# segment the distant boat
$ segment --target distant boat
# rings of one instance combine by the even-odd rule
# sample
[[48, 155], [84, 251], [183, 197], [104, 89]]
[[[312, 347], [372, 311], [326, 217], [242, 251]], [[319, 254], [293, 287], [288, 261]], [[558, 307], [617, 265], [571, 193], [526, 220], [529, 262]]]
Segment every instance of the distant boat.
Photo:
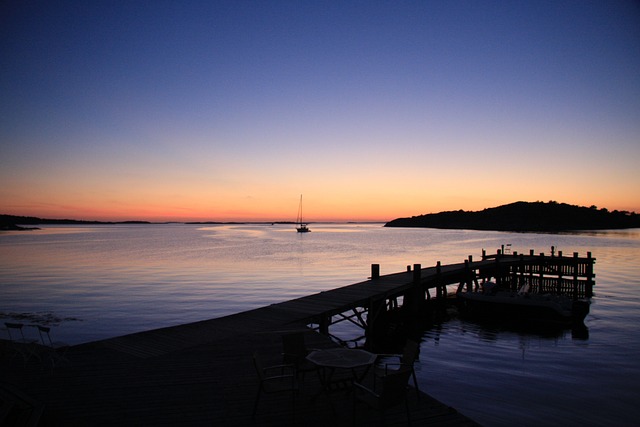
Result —
[[312, 231], [307, 227], [307, 224], [303, 222], [302, 207], [302, 194], [300, 197], [300, 202], [296, 221], [297, 227], [296, 226], [297, 232], [302, 233], [308, 232]]

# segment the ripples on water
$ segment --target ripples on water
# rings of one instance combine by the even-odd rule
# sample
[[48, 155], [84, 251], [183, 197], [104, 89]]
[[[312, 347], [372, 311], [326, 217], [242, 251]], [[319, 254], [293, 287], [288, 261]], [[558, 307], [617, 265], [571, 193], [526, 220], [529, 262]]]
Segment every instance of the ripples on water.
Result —
[[348, 225], [314, 224], [312, 233], [301, 235], [291, 226], [237, 225], [203, 226], [171, 224], [164, 225], [48, 226], [33, 232], [0, 232], [0, 314], [4, 313], [4, 321], [26, 313], [25, 324], [35, 320], [52, 322], [55, 338], [77, 343], [143, 330], [217, 317], [365, 280], [370, 275], [370, 263], [380, 263], [382, 274], [404, 271], [407, 265], [460, 262], [471, 255], [479, 259], [483, 248], [491, 253], [507, 242], [518, 252], [549, 252], [552, 244], [566, 256], [591, 251], [596, 259], [596, 296], [585, 322], [589, 332], [586, 338], [574, 337], [570, 330], [547, 332], [516, 331], [462, 320], [456, 316], [424, 331], [418, 372], [421, 388], [486, 426], [528, 425], [635, 425], [640, 417], [640, 367], [636, 357], [640, 350], [640, 295], [639, 288], [640, 230], [562, 234], [523, 234], [458, 230], [386, 229], [378, 225]]

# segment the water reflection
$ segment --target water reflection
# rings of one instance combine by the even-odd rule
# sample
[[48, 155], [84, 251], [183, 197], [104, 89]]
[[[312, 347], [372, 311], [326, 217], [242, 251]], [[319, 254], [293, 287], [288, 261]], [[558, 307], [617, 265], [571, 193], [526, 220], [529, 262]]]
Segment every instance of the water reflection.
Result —
[[468, 330], [473, 330], [477, 331], [478, 337], [484, 341], [494, 341], [498, 339], [502, 333], [509, 333], [521, 336], [535, 336], [541, 338], [562, 338], [569, 337], [583, 340], [588, 339], [589, 333], [588, 327], [582, 322], [570, 325], [548, 322], [539, 323], [534, 321], [513, 323], [496, 320], [486, 319], [475, 319], [467, 317], [463, 317], [463, 322]]

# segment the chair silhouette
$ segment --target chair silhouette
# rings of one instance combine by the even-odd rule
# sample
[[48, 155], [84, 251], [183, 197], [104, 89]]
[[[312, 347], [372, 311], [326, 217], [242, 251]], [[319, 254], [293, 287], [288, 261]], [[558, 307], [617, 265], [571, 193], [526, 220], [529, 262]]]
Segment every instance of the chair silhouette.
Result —
[[69, 344], [63, 342], [57, 341], [52, 341], [50, 334], [50, 328], [45, 326], [37, 325], [38, 330], [42, 344], [45, 347], [49, 350], [49, 354], [52, 364], [52, 369], [56, 364], [58, 362], [65, 362], [70, 363], [69, 359], [66, 358], [66, 353], [69, 348]]
[[[23, 330], [24, 325], [21, 323], [4, 322], [6, 327], [14, 354], [11, 356], [14, 357], [18, 354], [22, 357], [25, 364], [33, 357], [40, 358], [35, 348], [38, 339], [25, 338]], [[12, 330], [14, 331], [12, 335]]]
[[18, 388], [6, 383], [0, 381], [0, 425], [5, 426], [38, 426], [43, 425], [42, 418], [45, 409], [45, 405], [39, 401], [28, 395]]
[[260, 399], [262, 393], [271, 394], [279, 393], [284, 394], [291, 393], [292, 415], [295, 418], [295, 401], [298, 390], [295, 368], [293, 365], [276, 365], [264, 367], [258, 354], [254, 352], [253, 357], [253, 361], [259, 380], [259, 384], [257, 393], [253, 408], [252, 417], [256, 416]]
[[295, 367], [297, 375], [302, 374], [303, 379], [306, 372], [318, 371], [319, 367], [306, 359], [309, 352], [305, 345], [304, 338], [304, 333], [299, 332], [287, 334], [282, 336], [283, 352], [283, 364], [296, 366]]
[[408, 370], [411, 375], [418, 400], [420, 399], [420, 392], [414, 367], [414, 364], [418, 357], [420, 347], [418, 343], [412, 340], [407, 340], [403, 349], [403, 353], [401, 355], [397, 354], [379, 354], [377, 359], [386, 358], [396, 358], [399, 362], [391, 363], [384, 363], [384, 365], [378, 364], [374, 372], [374, 382], [376, 377], [378, 378], [383, 377], [394, 371], [401, 370]]
[[387, 411], [403, 403], [405, 404], [405, 408], [407, 420], [407, 425], [411, 424], [408, 400], [407, 397], [408, 381], [411, 374], [411, 370], [405, 369], [392, 372], [381, 378], [382, 387], [381, 391], [369, 388], [357, 382], [354, 383], [353, 420], [354, 426], [356, 422], [356, 412], [358, 403], [366, 404], [370, 408], [377, 410], [380, 414], [382, 424], [385, 425], [385, 418]]

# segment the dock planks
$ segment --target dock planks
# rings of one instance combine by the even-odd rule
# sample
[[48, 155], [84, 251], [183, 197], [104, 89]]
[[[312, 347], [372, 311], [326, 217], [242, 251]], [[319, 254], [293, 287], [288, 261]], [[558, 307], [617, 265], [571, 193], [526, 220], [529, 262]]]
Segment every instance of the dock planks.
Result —
[[[256, 420], [250, 419], [258, 381], [250, 358], [254, 351], [260, 352], [267, 364], [281, 363], [281, 338], [284, 333], [304, 330], [307, 346], [315, 348], [330, 348], [337, 345], [325, 337], [294, 322], [296, 317], [277, 307], [270, 306], [227, 317], [134, 334], [72, 347], [67, 354], [73, 365], [56, 367], [52, 372], [45, 368], [44, 362], [32, 361], [24, 367], [18, 358], [3, 364], [1, 382], [16, 386], [46, 407], [40, 425], [90, 426], [104, 425], [265, 426], [298, 425], [313, 426], [328, 425], [353, 425], [353, 406], [350, 394], [331, 395], [331, 405], [323, 396], [315, 401], [311, 398], [318, 392], [320, 384], [315, 375], [306, 374], [297, 402], [294, 420], [287, 396], [263, 395]], [[418, 403], [410, 394], [411, 419], [419, 425], [423, 420], [438, 425], [477, 425], [470, 420], [427, 395]], [[388, 425], [405, 425], [404, 410], [388, 414]], [[361, 407], [357, 414], [356, 425], [369, 425], [372, 415]]]

